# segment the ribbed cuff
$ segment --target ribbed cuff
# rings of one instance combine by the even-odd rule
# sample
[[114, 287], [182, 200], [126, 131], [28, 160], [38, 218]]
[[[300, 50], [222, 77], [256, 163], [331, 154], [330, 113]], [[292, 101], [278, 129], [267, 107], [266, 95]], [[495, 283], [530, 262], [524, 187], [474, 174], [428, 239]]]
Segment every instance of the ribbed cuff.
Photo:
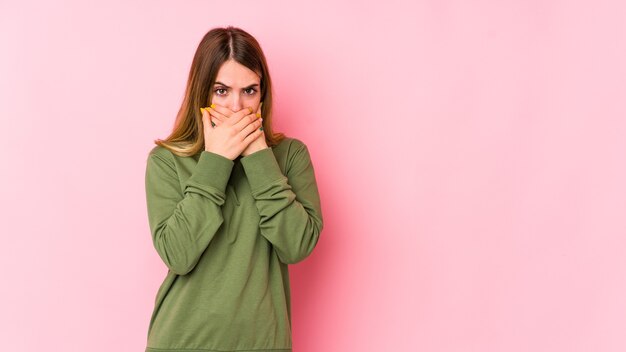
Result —
[[253, 192], [258, 190], [269, 184], [274, 183], [286, 177], [283, 174], [280, 168], [273, 151], [271, 148], [265, 148], [241, 158], [240, 161], [245, 171], [250, 187]]
[[224, 193], [234, 165], [233, 161], [221, 155], [204, 150], [202, 151], [198, 161], [192, 174], [188, 180], [193, 183], [214, 188], [223, 192]]

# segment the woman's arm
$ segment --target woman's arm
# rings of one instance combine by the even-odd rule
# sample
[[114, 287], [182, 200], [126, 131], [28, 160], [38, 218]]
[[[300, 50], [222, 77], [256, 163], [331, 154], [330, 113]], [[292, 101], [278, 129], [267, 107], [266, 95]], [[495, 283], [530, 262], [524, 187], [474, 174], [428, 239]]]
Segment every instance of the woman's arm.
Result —
[[240, 159], [245, 170], [260, 217], [260, 232], [273, 246], [280, 260], [286, 264], [296, 264], [310, 255], [317, 243], [323, 226], [323, 220], [318, 189], [308, 148], [301, 141], [294, 139], [290, 147], [289, 156], [286, 167], [286, 175], [283, 175], [271, 148], [259, 150]]
[[185, 275], [193, 269], [224, 220], [221, 209], [226, 197], [225, 190], [234, 162], [218, 154], [202, 151], [198, 162], [192, 174], [186, 181], [182, 193], [179, 179], [173, 162], [167, 160], [167, 157], [153, 152], [148, 155], [145, 177], [146, 194], [149, 223], [154, 246], [167, 267], [176, 274]]

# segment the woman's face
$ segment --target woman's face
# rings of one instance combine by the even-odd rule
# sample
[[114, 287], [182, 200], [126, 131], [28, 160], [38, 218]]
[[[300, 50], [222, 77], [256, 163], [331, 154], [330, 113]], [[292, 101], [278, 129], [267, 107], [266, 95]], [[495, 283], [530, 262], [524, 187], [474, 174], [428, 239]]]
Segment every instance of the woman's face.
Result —
[[231, 58], [222, 65], [217, 75], [215, 84], [212, 88], [212, 97], [211, 102], [228, 108], [236, 112], [244, 108], [251, 107], [256, 111], [260, 103], [261, 96], [260, 87], [260, 77], [253, 71], [235, 61]]

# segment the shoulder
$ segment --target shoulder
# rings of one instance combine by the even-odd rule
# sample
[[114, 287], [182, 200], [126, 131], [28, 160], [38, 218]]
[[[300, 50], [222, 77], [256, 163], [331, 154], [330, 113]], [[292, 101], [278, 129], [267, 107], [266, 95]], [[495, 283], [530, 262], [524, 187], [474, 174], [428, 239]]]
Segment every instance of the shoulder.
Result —
[[300, 170], [309, 166], [312, 162], [307, 145], [303, 140], [292, 137], [285, 137], [278, 145], [274, 147], [274, 153], [281, 164], [284, 165], [284, 169], [288, 174], [293, 170]]
[[294, 154], [297, 154], [307, 149], [306, 144], [301, 140], [297, 138], [293, 137], [285, 137], [278, 145], [273, 147], [273, 150], [276, 152], [284, 153], [285, 155], [290, 156]]
[[152, 147], [147, 156], [151, 158], [154, 157], [165, 159], [168, 160], [173, 156], [171, 152], [166, 148], [163, 147], [159, 145], [156, 145]]
[[278, 159], [282, 159], [287, 167], [287, 168], [292, 164], [295, 159], [301, 158], [303, 154], [308, 154], [308, 150], [307, 146], [304, 141], [300, 139], [292, 137], [285, 137], [280, 143], [272, 148], [274, 153]]
[[166, 165], [175, 170], [175, 162], [174, 160], [175, 156], [171, 151], [166, 148], [159, 145], [155, 145], [148, 153], [147, 157], [147, 161], [151, 163], [165, 164]]

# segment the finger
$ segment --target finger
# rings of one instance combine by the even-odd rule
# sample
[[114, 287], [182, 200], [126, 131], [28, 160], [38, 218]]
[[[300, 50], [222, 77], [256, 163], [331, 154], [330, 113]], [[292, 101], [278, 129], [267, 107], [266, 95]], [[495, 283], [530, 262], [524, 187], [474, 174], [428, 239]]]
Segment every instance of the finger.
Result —
[[215, 125], [211, 122], [210, 121], [210, 117], [207, 110], [203, 108], [200, 108], [200, 109], [202, 116], [202, 121], [203, 125], [212, 127]]
[[[213, 108], [209, 107], [208, 107], [205, 110], [210, 113], [209, 114], [218, 118], [222, 121], [225, 121], [228, 117], [228, 115], [225, 115], [221, 112]], [[219, 107], [217, 106], [213, 104], [216, 108]], [[223, 109], [219, 109], [222, 111], [223, 111]], [[228, 110], [230, 109], [225, 108]]]
[[239, 133], [243, 133], [245, 137], [246, 136], [256, 130], [259, 131], [262, 124], [262, 119], [258, 118], [260, 119], [255, 119], [257, 120], [253, 122], [244, 127], [242, 131]]
[[209, 107], [208, 108], [204, 109], [210, 113], [208, 114], [214, 118], [214, 120], [218, 120], [221, 122], [226, 120], [227, 118], [227, 117], [213, 109]]
[[235, 112], [230, 109], [224, 106], [218, 105], [219, 104], [212, 103], [209, 109], [218, 112], [222, 116], [227, 117], [229, 117]]
[[[259, 105], [259, 106], [257, 110], [256, 116], [260, 118], [261, 122], [262, 125], [262, 117], [261, 119], [262, 113], [262, 108], [261, 110], [263, 103], [262, 101]], [[263, 131], [263, 128], [261, 124], [260, 130]]]
[[214, 117], [211, 117], [211, 121], [213, 126], [218, 126], [222, 124], [222, 121]]
[[238, 121], [234, 124], [235, 128], [239, 131], [243, 130], [247, 126], [260, 119], [260, 117], [255, 113], [249, 113], [243, 117]]
[[260, 137], [263, 133], [263, 131], [257, 129], [244, 138], [244, 143], [250, 143]]
[[252, 112], [252, 108], [246, 107], [232, 114], [228, 119], [228, 123], [237, 126], [238, 131], [241, 131], [249, 122], [253, 121], [252, 117], [257, 117]]

